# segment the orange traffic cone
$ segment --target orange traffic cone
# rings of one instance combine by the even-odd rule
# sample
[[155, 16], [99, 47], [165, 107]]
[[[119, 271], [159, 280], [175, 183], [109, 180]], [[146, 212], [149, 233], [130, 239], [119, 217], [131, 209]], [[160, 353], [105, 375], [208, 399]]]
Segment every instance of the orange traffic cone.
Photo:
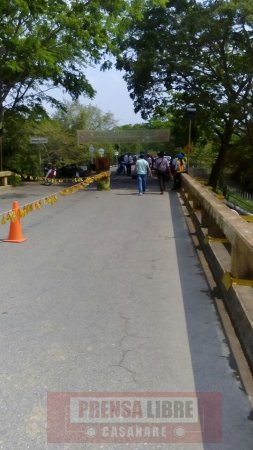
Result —
[[9, 235], [7, 239], [3, 240], [4, 242], [8, 242], [19, 243], [23, 242], [28, 239], [23, 236], [22, 231], [20, 220], [18, 212], [19, 208], [19, 205], [17, 201], [14, 201], [12, 207], [12, 211], [15, 212], [15, 219], [14, 221], [10, 223]]

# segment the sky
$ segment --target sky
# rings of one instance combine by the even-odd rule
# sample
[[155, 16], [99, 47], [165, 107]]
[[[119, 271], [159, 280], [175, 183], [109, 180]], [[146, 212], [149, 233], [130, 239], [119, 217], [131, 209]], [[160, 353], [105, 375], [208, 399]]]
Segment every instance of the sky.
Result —
[[126, 84], [122, 77], [124, 73], [113, 69], [102, 72], [100, 71], [99, 67], [94, 68], [90, 68], [85, 71], [85, 74], [90, 83], [97, 93], [94, 99], [90, 99], [86, 97], [82, 97], [79, 99], [80, 103], [86, 105], [90, 104], [98, 107], [103, 113], [112, 112], [117, 125], [135, 124], [144, 122], [140, 115], [141, 114], [135, 114], [132, 100], [130, 99]]

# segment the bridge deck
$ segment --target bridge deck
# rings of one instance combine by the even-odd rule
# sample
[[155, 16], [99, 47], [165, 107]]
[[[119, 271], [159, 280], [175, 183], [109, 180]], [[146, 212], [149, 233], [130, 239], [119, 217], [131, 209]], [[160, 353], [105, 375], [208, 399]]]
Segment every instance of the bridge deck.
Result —
[[[110, 192], [100, 192], [90, 189], [65, 197], [52, 207], [48, 206], [27, 216], [22, 222], [24, 235], [29, 239], [24, 243], [18, 245], [2, 243], [0, 324], [1, 365], [0, 378], [2, 393], [0, 403], [1, 423], [0, 449], [75, 449], [77, 445], [48, 444], [46, 432], [46, 391], [141, 392], [219, 392], [222, 396], [222, 442], [215, 445], [216, 450], [252, 450], [253, 422], [248, 419], [251, 407], [237, 374], [227, 342], [220, 325], [207, 283], [190, 238], [177, 194], [171, 191], [161, 196], [155, 179], [150, 181], [147, 193], [141, 197], [137, 193], [135, 181], [124, 177], [115, 177]], [[26, 187], [2, 192], [2, 208], [6, 211], [7, 202], [18, 193], [20, 205], [55, 191], [54, 187], [37, 187], [32, 190]], [[214, 444], [200, 443], [174, 444], [170, 440], [168, 444], [149, 444], [152, 449], [184, 448], [188, 450], [214, 449]], [[124, 444], [97, 444], [85, 448], [124, 449]], [[143, 444], [132, 444], [131, 449], [143, 449]], [[1, 238], [6, 237], [7, 228], [0, 228]]]

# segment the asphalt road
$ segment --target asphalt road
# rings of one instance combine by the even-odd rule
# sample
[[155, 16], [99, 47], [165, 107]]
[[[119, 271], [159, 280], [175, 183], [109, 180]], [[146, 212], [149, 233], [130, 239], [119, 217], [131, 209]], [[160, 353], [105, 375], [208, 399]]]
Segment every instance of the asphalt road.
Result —
[[[176, 192], [169, 192], [161, 197], [155, 179], [149, 182], [149, 190], [143, 197], [137, 195], [135, 181], [121, 177], [114, 179], [110, 192], [100, 192], [91, 187], [60, 199], [55, 205], [45, 206], [22, 219], [22, 229], [27, 241], [20, 244], [0, 242], [1, 263], [0, 340], [0, 383], [1, 387], [0, 408], [0, 450], [118, 449], [252, 450], [253, 434], [253, 421], [249, 419], [251, 407], [233, 365], [233, 360], [215, 310], [210, 292], [190, 238]], [[146, 392], [155, 393], [218, 392], [222, 395], [221, 443], [206, 443], [127, 444], [121, 443], [67, 444], [47, 443], [47, 392]], [[33, 184], [18, 188], [5, 188], [0, 191], [0, 212], [9, 210], [14, 199], [23, 205], [57, 191], [63, 187], [47, 187]], [[0, 225], [0, 239], [7, 238], [9, 224]]]

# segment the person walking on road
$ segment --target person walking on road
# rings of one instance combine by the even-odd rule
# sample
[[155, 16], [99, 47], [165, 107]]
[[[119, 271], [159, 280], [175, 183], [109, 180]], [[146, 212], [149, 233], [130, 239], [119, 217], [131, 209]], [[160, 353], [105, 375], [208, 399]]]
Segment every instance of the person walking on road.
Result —
[[170, 165], [168, 160], [164, 156], [164, 151], [163, 153], [162, 151], [158, 153], [158, 157], [155, 161], [155, 168], [157, 172], [157, 175], [160, 189], [160, 193], [162, 196], [165, 190], [166, 182], [170, 176]]
[[45, 179], [44, 184], [47, 185], [52, 185], [53, 183], [53, 179], [57, 178], [56, 177], [56, 173], [57, 173], [55, 165], [54, 167], [50, 168], [47, 173], [45, 177]]
[[152, 175], [151, 169], [150, 169], [148, 161], [145, 159], [144, 154], [140, 154], [139, 158], [136, 162], [136, 169], [137, 179], [138, 185], [139, 195], [141, 195], [146, 192], [146, 186], [147, 174]]
[[117, 174], [120, 175], [125, 175], [126, 170], [125, 166], [126, 168], [124, 161], [124, 156], [122, 155], [120, 155], [118, 159], [118, 163]]
[[126, 167], [126, 171], [128, 176], [131, 176], [131, 169], [133, 162], [133, 158], [131, 154], [129, 153], [128, 153], [124, 156], [124, 160]]
[[185, 158], [183, 153], [179, 154], [178, 154], [174, 164], [174, 175], [173, 173], [174, 181], [173, 190], [180, 189], [182, 180], [182, 173], [185, 173], [187, 170]]

